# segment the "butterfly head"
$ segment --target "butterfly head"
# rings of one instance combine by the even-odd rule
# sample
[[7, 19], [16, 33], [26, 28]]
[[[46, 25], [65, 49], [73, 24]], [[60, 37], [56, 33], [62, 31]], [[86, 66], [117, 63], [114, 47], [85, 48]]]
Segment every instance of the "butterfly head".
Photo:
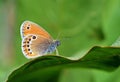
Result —
[[60, 45], [60, 41], [59, 40], [55, 40], [54, 43], [56, 46], [56, 47]]

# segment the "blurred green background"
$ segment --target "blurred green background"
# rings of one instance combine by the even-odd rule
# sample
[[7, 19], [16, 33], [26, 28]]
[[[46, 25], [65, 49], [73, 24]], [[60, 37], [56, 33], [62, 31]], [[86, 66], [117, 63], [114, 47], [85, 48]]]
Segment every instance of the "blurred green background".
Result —
[[[22, 65], [29, 60], [24, 57], [21, 51], [21, 43], [20, 30], [20, 26], [23, 21], [28, 20], [35, 22], [40, 25], [49, 32], [55, 40], [60, 33], [59, 39], [61, 40], [61, 44], [58, 48], [60, 55], [78, 58], [84, 55], [91, 47], [96, 45], [105, 46], [109, 46], [119, 37], [120, 33], [120, 0], [0, 0], [0, 53], [1, 51], [0, 58], [0, 82], [4, 82], [7, 78], [8, 76], [13, 70]], [[120, 68], [119, 68], [113, 72], [107, 72], [99, 70], [92, 69], [76, 68], [66, 68], [61, 71], [59, 79], [59, 82], [120, 82]]]

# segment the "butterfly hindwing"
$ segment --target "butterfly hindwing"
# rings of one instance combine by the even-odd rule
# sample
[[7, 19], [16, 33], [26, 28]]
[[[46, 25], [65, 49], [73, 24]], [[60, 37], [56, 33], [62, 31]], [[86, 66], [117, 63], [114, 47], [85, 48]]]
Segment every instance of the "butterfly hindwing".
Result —
[[25, 37], [24, 38], [22, 42], [22, 50], [24, 54], [27, 58], [33, 58], [44, 55], [47, 53], [46, 51], [49, 46], [50, 46], [51, 40], [45, 38], [39, 35], [28, 35]]

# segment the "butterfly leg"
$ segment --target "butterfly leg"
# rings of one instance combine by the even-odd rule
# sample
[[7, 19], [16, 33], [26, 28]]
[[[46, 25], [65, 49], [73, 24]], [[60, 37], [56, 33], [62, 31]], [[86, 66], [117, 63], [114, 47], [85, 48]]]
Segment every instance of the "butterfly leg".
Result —
[[59, 54], [58, 50], [56, 49], [58, 48], [55, 48], [57, 57]]

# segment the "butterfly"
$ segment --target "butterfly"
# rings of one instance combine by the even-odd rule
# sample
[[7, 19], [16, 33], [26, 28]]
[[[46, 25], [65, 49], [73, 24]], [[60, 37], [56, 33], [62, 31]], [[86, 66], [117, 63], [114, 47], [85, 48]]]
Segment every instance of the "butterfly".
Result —
[[22, 51], [23, 53], [26, 58], [31, 59], [29, 58], [34, 58], [45, 55], [50, 54], [56, 50], [56, 55], [58, 55], [58, 51], [56, 47], [60, 45], [60, 41], [58, 40], [54, 40], [51, 36], [47, 31], [37, 24], [33, 22], [29, 21], [24, 21], [21, 26], [20, 28], [20, 32], [22, 40], [22, 45], [21, 43]]

